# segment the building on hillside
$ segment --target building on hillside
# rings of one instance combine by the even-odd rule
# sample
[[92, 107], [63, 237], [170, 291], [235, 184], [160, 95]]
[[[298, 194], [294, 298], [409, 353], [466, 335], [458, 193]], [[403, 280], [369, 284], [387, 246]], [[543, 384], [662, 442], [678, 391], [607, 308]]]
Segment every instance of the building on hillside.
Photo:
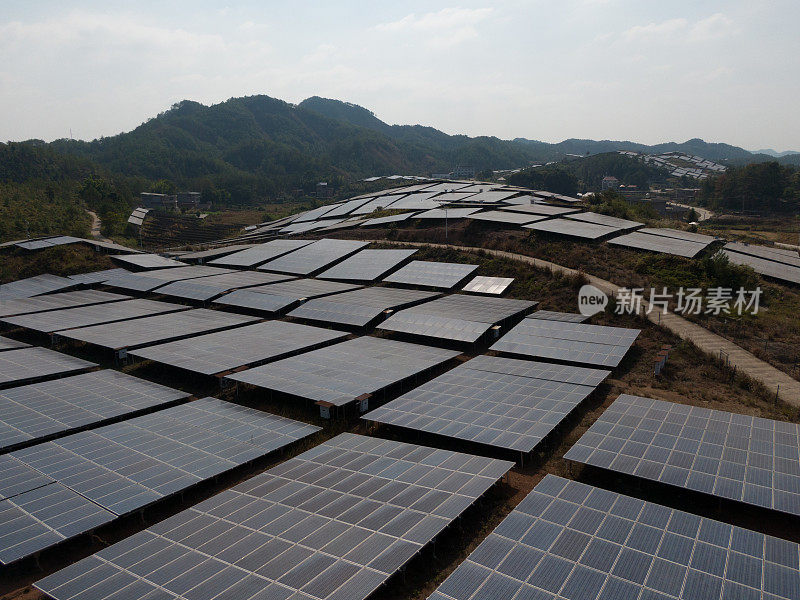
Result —
[[474, 179], [475, 175], [475, 168], [471, 166], [457, 166], [451, 174], [452, 178], [457, 179]]
[[177, 192], [176, 197], [177, 205], [179, 209], [199, 209], [201, 201], [200, 203], [201, 196], [200, 192], [186, 191], [188, 192]]
[[620, 185], [620, 181], [616, 177], [612, 176], [605, 176], [601, 182], [601, 191], [612, 189], [618, 189]]
[[140, 206], [144, 208], [173, 212], [177, 212], [178, 208], [177, 199], [176, 195], [161, 194], [155, 193], [142, 192], [140, 195]]
[[326, 182], [318, 182], [316, 185], [316, 195], [315, 193], [317, 199], [327, 199], [333, 197], [333, 188]]

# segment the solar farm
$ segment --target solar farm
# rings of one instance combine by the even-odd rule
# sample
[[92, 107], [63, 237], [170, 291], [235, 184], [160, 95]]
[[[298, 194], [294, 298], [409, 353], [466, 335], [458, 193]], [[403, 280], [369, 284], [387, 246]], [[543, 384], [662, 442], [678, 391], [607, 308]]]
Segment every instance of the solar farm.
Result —
[[[737, 388], [741, 404], [727, 406], [685, 398], [679, 372], [659, 381], [651, 375], [653, 354], [669, 339], [655, 324], [630, 316], [576, 314], [557, 295], [574, 297], [573, 283], [531, 264], [511, 269], [509, 260], [474, 253], [394, 246], [357, 239], [367, 229], [417, 222], [441, 228], [459, 222], [485, 235], [514, 228], [536, 235], [694, 259], [720, 251], [770, 277], [792, 282], [800, 260], [786, 253], [584, 211], [573, 197], [465, 182], [420, 182], [323, 206], [268, 224], [225, 245], [169, 256], [107, 248], [117, 266], [62, 277], [44, 273], [0, 286], [0, 600], [26, 593], [36, 600], [368, 600], [404, 598], [419, 600], [799, 600], [800, 591], [800, 429], [778, 407]], [[684, 346], [680, 365], [698, 362], [712, 389], [722, 367]], [[82, 241], [56, 236], [14, 245], [26, 253]]]

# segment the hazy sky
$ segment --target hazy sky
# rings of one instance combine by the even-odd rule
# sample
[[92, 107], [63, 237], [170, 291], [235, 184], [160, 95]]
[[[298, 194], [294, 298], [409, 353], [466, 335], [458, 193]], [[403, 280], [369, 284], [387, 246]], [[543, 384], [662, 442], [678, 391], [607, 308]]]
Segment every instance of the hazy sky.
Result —
[[437, 2], [257, 1], [226, 4], [206, 1], [119, 2], [0, 0], [0, 140], [69, 137], [91, 139], [130, 130], [183, 98], [213, 104], [233, 96], [265, 94], [294, 103], [314, 94], [364, 105], [388, 123], [431, 125], [450, 133], [559, 141], [566, 138], [626, 139], [648, 143], [684, 140], [695, 137], [752, 148], [800, 149], [800, 33], [800, 2], [793, 0], [664, 1], [644, 0], [514, 0]]

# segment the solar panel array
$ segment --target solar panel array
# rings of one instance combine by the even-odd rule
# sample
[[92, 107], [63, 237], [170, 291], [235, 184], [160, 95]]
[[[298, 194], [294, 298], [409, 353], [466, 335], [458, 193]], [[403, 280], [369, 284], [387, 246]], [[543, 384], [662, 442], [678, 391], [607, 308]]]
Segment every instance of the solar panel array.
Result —
[[649, 234], [636, 231], [611, 239], [608, 243], [613, 245], [645, 250], [688, 258], [694, 258], [708, 246], [708, 244], [665, 236]]
[[0, 336], [0, 351], [4, 351], [9, 350], [30, 347], [29, 344], [5, 337]]
[[572, 599], [577, 600], [756, 600], [788, 600], [800, 597], [799, 548], [797, 544], [548, 474], [534, 489], [431, 595], [428, 600], [483, 600], [505, 598], [540, 600]]
[[77, 290], [75, 291], [49, 294], [27, 298], [0, 300], [0, 316], [9, 316], [34, 313], [71, 307], [97, 304], [119, 300], [131, 299], [127, 296], [96, 290]]
[[644, 224], [634, 221], [611, 216], [599, 213], [589, 212], [580, 212], [567, 215], [566, 218], [579, 221], [604, 225], [618, 229], [628, 229], [640, 227]]
[[343, 434], [264, 473], [38, 582], [37, 588], [60, 600], [76, 600], [90, 592], [93, 598], [211, 598], [235, 600], [246, 598], [363, 600], [385, 582], [509, 470], [512, 463], [349, 434]]
[[513, 225], [523, 225], [546, 219], [546, 216], [505, 211], [494, 210], [470, 214], [465, 218], [476, 220], [498, 223]]
[[27, 250], [36, 250], [58, 246], [77, 243], [83, 241], [82, 239], [71, 236], [56, 236], [42, 239], [19, 242], [15, 244], [18, 247]]
[[373, 337], [361, 337], [227, 376], [227, 379], [315, 401], [328, 402], [336, 406], [342, 406], [365, 394], [373, 394], [391, 385], [428, 370], [457, 356], [459, 352]]
[[[415, 218], [420, 219], [460, 219], [477, 212], [480, 208], [471, 207], [467, 208], [436, 208], [425, 211], [416, 215]], [[443, 200], [437, 195], [436, 200], [440, 202]]]
[[615, 367], [621, 362], [639, 334], [641, 330], [530, 318], [522, 321], [492, 346], [493, 350], [531, 357], [544, 358], [602, 366]]
[[796, 424], [690, 406], [624, 394], [619, 396], [566, 455], [568, 459], [699, 492], [800, 516], [800, 426]]
[[396, 214], [380, 217], [373, 218], [363, 221], [360, 226], [364, 227], [375, 226], [404, 221], [414, 216], [416, 214], [412, 212], [406, 212], [404, 213]]
[[196, 261], [201, 263], [206, 262], [212, 259], [229, 255], [247, 249], [251, 248], [256, 244], [235, 244], [194, 252], [190, 252], [181, 256], [182, 260]]
[[513, 282], [514, 278], [493, 277], [481, 276], [476, 276], [461, 290], [465, 292], [492, 295], [502, 295]]
[[771, 259], [766, 259], [725, 249], [722, 252], [727, 256], [729, 260], [735, 264], [749, 266], [756, 272], [762, 275], [776, 279], [793, 283], [800, 284], [800, 267], [798, 267]]
[[211, 477], [251, 461], [296, 440], [316, 432], [319, 428], [214, 399], [205, 399], [94, 430], [71, 435], [56, 441], [47, 442], [0, 457], [0, 473], [4, 473], [0, 495], [0, 562], [9, 563], [91, 529]]
[[712, 236], [686, 231], [667, 228], [642, 228], [637, 231], [652, 235], [656, 235], [700, 243], [707, 245], [715, 241], [715, 238]]
[[452, 263], [414, 260], [383, 280], [388, 282], [411, 285], [418, 285], [442, 289], [450, 289], [454, 287], [472, 273], [479, 266], [474, 264]]
[[353, 281], [375, 281], [386, 273], [395, 268], [418, 251], [414, 249], [367, 249], [362, 250], [318, 275], [319, 278]]
[[59, 332], [60, 336], [73, 340], [111, 349], [133, 349], [137, 347], [219, 330], [232, 328], [256, 321], [259, 318], [220, 311], [204, 309], [193, 309], [179, 312], [157, 315], [135, 319], [67, 330]]
[[263, 312], [278, 312], [291, 306], [304, 299], [309, 299], [356, 290], [359, 286], [353, 284], [333, 281], [304, 278], [234, 291], [215, 300], [215, 303], [220, 304], [240, 307]]
[[299, 249], [272, 260], [259, 267], [259, 269], [264, 270], [302, 275], [308, 275], [320, 270], [352, 254], [367, 245], [368, 242], [341, 240], [323, 238]]
[[299, 324], [279, 321], [267, 321], [232, 329], [147, 347], [131, 352], [133, 356], [207, 375], [212, 375], [249, 365], [253, 365], [283, 357], [300, 350], [317, 346], [345, 337], [347, 333]]
[[12, 385], [18, 385], [36, 380], [61, 376], [87, 370], [98, 365], [96, 364], [45, 348], [35, 347], [8, 350], [0, 353], [0, 387], [8, 387]]
[[187, 306], [145, 299], [132, 299], [96, 305], [82, 306], [16, 316], [0, 318], [1, 322], [11, 325], [45, 333], [49, 333], [69, 329], [138, 318], [159, 314], [185, 310]]
[[446, 340], [474, 343], [493, 326], [535, 306], [537, 302], [456, 294], [443, 297], [399, 311], [380, 324], [377, 328], [386, 330]]
[[767, 260], [778, 262], [796, 267], [800, 267], [800, 255], [795, 251], [773, 247], [762, 246], [733, 242], [729, 242], [723, 247], [726, 251], [739, 253]]
[[112, 277], [106, 280], [103, 284], [117, 288], [139, 291], [151, 291], [170, 282], [186, 280], [201, 279], [211, 276], [231, 273], [231, 269], [201, 265], [195, 265], [176, 268], [157, 269], [143, 273], [131, 273]]
[[564, 218], [556, 218], [532, 223], [522, 227], [539, 232], [595, 240], [617, 233], [623, 230], [605, 225], [587, 222], [575, 221]]
[[209, 264], [227, 266], [250, 267], [257, 265], [308, 245], [313, 242], [310, 240], [289, 240], [282, 239], [278, 240], [273, 240], [236, 253], [209, 261]]
[[584, 400], [610, 372], [603, 370], [564, 366], [497, 357], [479, 356], [408, 392], [384, 406], [366, 414], [363, 419], [525, 453], [530, 452]]
[[313, 320], [328, 323], [364, 327], [376, 319], [383, 313], [390, 309], [395, 309], [434, 298], [438, 296], [438, 292], [382, 287], [366, 287], [335, 295], [331, 297], [312, 299], [302, 304], [290, 312], [288, 316]]
[[534, 203], [535, 204], [514, 205], [502, 208], [501, 210], [516, 212], [528, 213], [536, 215], [553, 216], [560, 216], [571, 213], [578, 212], [578, 209], [572, 208], [560, 207], [546, 204]]
[[111, 258], [119, 262], [144, 270], [186, 266], [185, 263], [169, 258], [161, 256], [157, 254], [124, 254], [120, 255], [112, 255]]
[[384, 195], [370, 200], [352, 212], [353, 215], [367, 215], [379, 209], [385, 209], [393, 202], [399, 199], [399, 196], [390, 196]]
[[43, 274], [24, 279], [18, 280], [0, 285], [0, 300], [4, 300], [16, 298], [25, 298], [54, 292], [76, 286], [76, 281], [62, 277], [49, 274]]
[[111, 277], [128, 273], [127, 269], [119, 268], [114, 268], [67, 276], [69, 279], [79, 284], [90, 285], [101, 283]]
[[236, 271], [225, 274], [173, 282], [157, 289], [156, 293], [173, 297], [201, 301], [207, 301], [234, 289], [244, 288], [289, 280], [292, 276], [256, 271]]
[[190, 394], [147, 381], [114, 370], [101, 370], [8, 389], [0, 391], [0, 452], [7, 452], [11, 449], [84, 427], [168, 404], [190, 396]]
[[527, 318], [546, 320], [562, 321], [576, 323], [584, 323], [591, 317], [576, 313], [569, 313], [543, 310], [539, 310], [529, 315]]

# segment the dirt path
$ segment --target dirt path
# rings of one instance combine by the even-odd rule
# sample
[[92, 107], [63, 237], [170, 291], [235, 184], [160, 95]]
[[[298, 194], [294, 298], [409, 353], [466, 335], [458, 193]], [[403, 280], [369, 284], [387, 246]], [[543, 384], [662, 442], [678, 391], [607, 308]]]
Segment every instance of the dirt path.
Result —
[[[800, 406], [800, 382], [728, 340], [711, 332], [704, 328], [672, 313], [664, 315], [655, 311], [646, 316], [650, 321], [666, 328], [682, 338], [692, 342], [704, 352], [727, 360], [738, 369], [755, 379], [760, 381], [783, 401], [793, 406]], [[447, 248], [469, 252], [483, 252], [508, 259], [525, 262], [533, 266], [570, 275], [577, 275], [578, 271], [555, 263], [520, 254], [483, 248], [441, 244], [379, 240], [391, 244]], [[620, 287], [613, 283], [591, 275], [585, 275], [590, 283], [610, 296], [615, 296]]]
[[102, 222], [96, 213], [87, 209], [86, 211], [92, 219], [91, 236], [92, 238], [97, 239], [101, 241], [111, 241], [104, 237], [101, 233]]
[[715, 215], [712, 212], [704, 208], [689, 205], [675, 202], [668, 202], [668, 204], [679, 207], [689, 209], [694, 209], [698, 217], [698, 222], [700, 222], [709, 219]]

